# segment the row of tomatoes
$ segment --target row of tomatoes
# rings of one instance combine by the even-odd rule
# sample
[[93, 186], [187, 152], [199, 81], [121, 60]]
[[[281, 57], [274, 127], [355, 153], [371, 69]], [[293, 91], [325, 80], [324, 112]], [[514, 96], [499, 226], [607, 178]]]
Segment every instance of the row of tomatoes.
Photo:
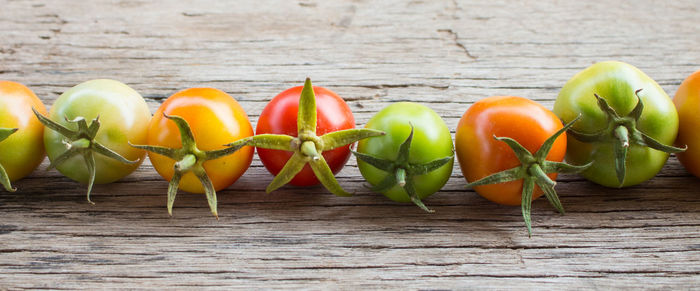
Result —
[[[260, 115], [255, 133], [242, 107], [229, 95], [214, 88], [191, 88], [176, 93], [164, 101], [153, 117], [140, 94], [119, 81], [100, 79], [82, 83], [63, 93], [47, 113], [43, 104], [29, 88], [7, 80], [0, 83], [0, 180], [7, 191], [14, 191], [10, 183], [27, 175], [43, 160], [45, 149], [50, 161], [49, 168], [55, 168], [67, 177], [88, 184], [87, 199], [94, 183], [111, 183], [133, 172], [148, 154], [155, 169], [169, 184], [167, 206], [170, 214], [178, 190], [206, 194], [212, 213], [217, 216], [216, 192], [233, 184], [249, 167], [256, 146], [261, 161], [275, 177], [267, 188], [268, 193], [286, 184], [305, 186], [321, 183], [335, 195], [350, 196], [334, 178], [353, 153], [356, 157], [359, 169], [373, 191], [380, 192], [395, 201], [412, 202], [427, 211], [432, 212], [421, 200], [440, 190], [451, 176], [455, 151], [464, 177], [479, 194], [496, 203], [520, 206], [530, 234], [530, 202], [544, 194], [553, 206], [563, 214], [563, 208], [554, 189], [557, 173], [580, 173], [591, 181], [610, 187], [620, 187], [638, 184], [656, 175], [671, 153], [679, 153], [679, 160], [695, 175], [700, 174], [700, 133], [695, 129], [700, 121], [700, 72], [694, 74], [682, 84], [673, 102], [655, 81], [633, 66], [619, 62], [601, 62], [583, 70], [564, 85], [555, 103], [553, 112], [529, 99], [505, 96], [489, 97], [474, 103], [463, 115], [456, 130], [454, 148], [450, 131], [438, 114], [423, 105], [407, 102], [394, 103], [380, 111], [361, 129], [354, 128], [355, 122], [349, 106], [336, 93], [321, 87], [313, 87], [308, 79], [303, 86], [288, 89], [272, 99]], [[685, 148], [672, 147], [678, 133], [678, 144]], [[350, 145], [357, 141], [357, 150], [352, 151]]]

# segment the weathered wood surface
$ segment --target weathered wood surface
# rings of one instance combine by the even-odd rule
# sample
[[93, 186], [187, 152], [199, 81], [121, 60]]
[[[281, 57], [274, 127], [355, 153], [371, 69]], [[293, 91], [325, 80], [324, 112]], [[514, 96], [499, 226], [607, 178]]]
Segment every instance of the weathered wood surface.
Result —
[[[284, 188], [266, 196], [263, 190], [271, 178], [256, 158], [250, 170], [233, 186], [219, 193], [219, 220], [212, 219], [203, 196], [180, 194], [171, 219], [164, 208], [167, 185], [148, 163], [121, 182], [95, 187], [92, 206], [85, 201], [83, 187], [54, 172], [39, 171], [17, 183], [18, 193], [0, 193], [0, 289], [44, 288], [61, 289], [196, 287], [292, 288], [517, 288], [606, 289], [611, 288], [698, 289], [700, 279], [700, 181], [686, 173], [674, 157], [658, 177], [639, 186], [621, 190], [599, 187], [576, 176], [562, 176], [557, 187], [568, 215], [560, 216], [542, 198], [533, 205], [534, 237], [526, 236], [519, 208], [494, 205], [467, 189], [457, 165], [445, 189], [425, 202], [438, 212], [429, 215], [412, 205], [397, 204], [364, 189], [354, 160], [338, 176], [343, 186], [357, 193], [353, 198], [337, 198], [320, 188]], [[344, 96], [354, 110], [360, 127], [378, 110], [393, 101], [406, 100], [424, 103], [442, 114], [452, 131], [469, 104], [488, 95], [519, 95], [539, 101], [551, 108], [559, 89], [573, 74], [596, 61], [615, 59], [629, 62], [647, 72], [672, 96], [682, 79], [700, 67], [698, 1], [673, 1], [661, 4], [650, 1], [480, 1], [235, 1], [191, 1], [2, 1], [0, 5], [0, 77], [29, 85], [49, 106], [62, 91], [84, 80], [106, 77], [121, 80], [145, 95], [153, 112], [168, 95], [190, 86], [214, 86], [238, 98], [254, 122], [268, 99], [285, 88], [301, 84], [306, 76]]]

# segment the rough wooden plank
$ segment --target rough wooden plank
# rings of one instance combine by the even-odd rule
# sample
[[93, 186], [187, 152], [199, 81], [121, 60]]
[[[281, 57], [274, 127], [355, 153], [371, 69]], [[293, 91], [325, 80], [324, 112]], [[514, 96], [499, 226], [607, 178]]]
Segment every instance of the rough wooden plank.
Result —
[[[62, 289], [196, 287], [287, 288], [509, 288], [607, 289], [611, 288], [696, 289], [700, 280], [700, 181], [686, 173], [673, 157], [658, 177], [639, 186], [622, 190], [602, 188], [573, 175], [562, 175], [557, 186], [568, 215], [559, 215], [542, 199], [533, 204], [534, 237], [527, 238], [518, 208], [494, 205], [466, 189], [458, 165], [443, 191], [425, 201], [438, 212], [428, 216], [413, 205], [395, 203], [365, 190], [354, 160], [338, 175], [342, 185], [357, 194], [352, 198], [333, 197], [321, 188], [284, 188], [267, 196], [263, 190], [271, 178], [256, 158], [250, 170], [233, 186], [219, 193], [220, 221], [211, 218], [201, 195], [178, 195], [173, 218], [168, 218], [164, 205], [167, 186], [148, 163], [120, 182], [95, 187], [94, 206], [84, 202], [84, 188], [54, 172], [39, 171], [16, 184], [22, 191], [0, 194], [0, 287]], [[153, 111], [170, 94], [191, 86], [214, 86], [237, 97], [254, 122], [268, 99], [289, 86], [299, 85], [306, 76], [346, 98], [355, 112], [358, 126], [362, 126], [377, 109], [395, 101], [421, 101], [442, 115], [453, 132], [462, 113], [476, 100], [491, 95], [517, 95], [531, 98], [551, 107], [561, 85], [576, 72], [596, 61], [615, 59], [633, 63], [659, 82], [671, 96], [683, 78], [700, 67], [697, 31], [697, 5], [691, 0], [660, 4], [649, 1], [591, 3], [584, 1], [308, 1], [245, 1], [234, 5], [223, 1], [200, 1], [180, 4], [164, 1], [5, 1], [0, 4], [0, 78], [26, 83], [49, 105], [66, 89], [89, 78], [110, 77], [126, 82], [144, 95]]]

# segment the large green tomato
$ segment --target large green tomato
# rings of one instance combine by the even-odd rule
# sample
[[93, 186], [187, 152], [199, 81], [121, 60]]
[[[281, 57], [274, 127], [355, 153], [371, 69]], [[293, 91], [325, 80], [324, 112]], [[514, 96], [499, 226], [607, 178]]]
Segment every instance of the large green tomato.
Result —
[[[55, 101], [48, 116], [51, 121], [72, 131], [75, 136], [69, 137], [49, 127], [44, 132], [44, 141], [48, 157], [57, 170], [66, 176], [77, 181], [90, 184], [91, 171], [88, 166], [88, 156], [83, 154], [87, 152], [94, 158], [94, 182], [99, 184], [113, 182], [133, 172], [144, 159], [146, 151], [132, 147], [128, 144], [147, 144], [147, 130], [151, 115], [148, 107], [141, 95], [130, 87], [118, 81], [105, 79], [98, 79], [82, 83], [66, 91]], [[95, 136], [91, 138], [81, 128], [81, 122], [93, 129], [95, 125], [95, 120], [99, 120], [99, 126]], [[127, 163], [106, 152], [101, 148], [105, 148], [132, 162]], [[64, 154], [71, 149], [78, 147], [82, 148], [68, 157]]]
[[429, 211], [420, 200], [429, 196], [441, 189], [450, 177], [453, 169], [453, 145], [450, 131], [442, 119], [434, 111], [427, 107], [419, 104], [407, 102], [399, 102], [388, 106], [373, 116], [367, 124], [366, 128], [384, 131], [387, 135], [360, 140], [357, 147], [358, 166], [364, 178], [372, 185], [375, 191], [380, 192], [392, 200], [400, 202], [413, 202], [425, 210]]
[[683, 150], [667, 146], [674, 143], [678, 129], [678, 115], [672, 101], [660, 86], [652, 79], [634, 66], [622, 62], [608, 61], [595, 64], [578, 73], [565, 84], [555, 102], [553, 112], [566, 123], [581, 115], [581, 119], [570, 129], [566, 158], [570, 163], [581, 165], [593, 161], [593, 165], [581, 174], [595, 183], [610, 187], [624, 187], [638, 184], [655, 176], [666, 162], [670, 152], [677, 152]]

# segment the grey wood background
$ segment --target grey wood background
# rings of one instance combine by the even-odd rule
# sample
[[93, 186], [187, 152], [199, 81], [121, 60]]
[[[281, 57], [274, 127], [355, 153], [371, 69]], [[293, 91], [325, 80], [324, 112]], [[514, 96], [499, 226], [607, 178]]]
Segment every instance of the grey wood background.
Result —
[[[210, 216], [204, 196], [179, 194], [172, 219], [165, 210], [166, 184], [148, 163], [120, 182], [95, 187], [92, 206], [84, 200], [84, 187], [52, 171], [39, 170], [17, 183], [18, 193], [0, 192], [0, 289], [61, 289], [197, 287], [281, 288], [530, 289], [537, 287], [564, 289], [610, 289], [615, 288], [700, 289], [700, 180], [689, 175], [673, 157], [659, 176], [637, 187], [619, 190], [600, 187], [573, 175], [561, 176], [557, 188], [568, 215], [558, 215], [543, 198], [533, 203], [534, 236], [528, 239], [518, 208], [492, 204], [465, 187], [458, 164], [445, 189], [425, 201], [437, 213], [427, 214], [411, 204], [397, 204], [364, 189], [354, 158], [338, 176], [343, 186], [357, 193], [353, 198], [334, 197], [322, 188], [284, 188], [266, 196], [263, 190], [271, 178], [256, 158], [251, 168], [236, 184], [218, 194], [220, 221]], [[683, 79], [700, 67], [699, 2], [691, 1], [488, 1], [85, 1], [5, 0], [0, 1], [0, 78], [26, 83], [50, 106], [60, 93], [80, 82], [96, 78], [114, 78], [130, 85], [146, 98], [153, 112], [168, 95], [185, 88], [202, 85], [220, 88], [238, 99], [254, 122], [268, 100], [286, 88], [302, 84], [305, 76], [343, 96], [354, 111], [360, 127], [377, 111], [395, 100], [420, 102], [439, 112], [453, 132], [462, 113], [475, 101], [491, 95], [519, 95], [541, 102], [550, 109], [562, 84], [577, 72], [597, 61], [620, 60], [634, 64], [651, 76], [672, 96]]]

